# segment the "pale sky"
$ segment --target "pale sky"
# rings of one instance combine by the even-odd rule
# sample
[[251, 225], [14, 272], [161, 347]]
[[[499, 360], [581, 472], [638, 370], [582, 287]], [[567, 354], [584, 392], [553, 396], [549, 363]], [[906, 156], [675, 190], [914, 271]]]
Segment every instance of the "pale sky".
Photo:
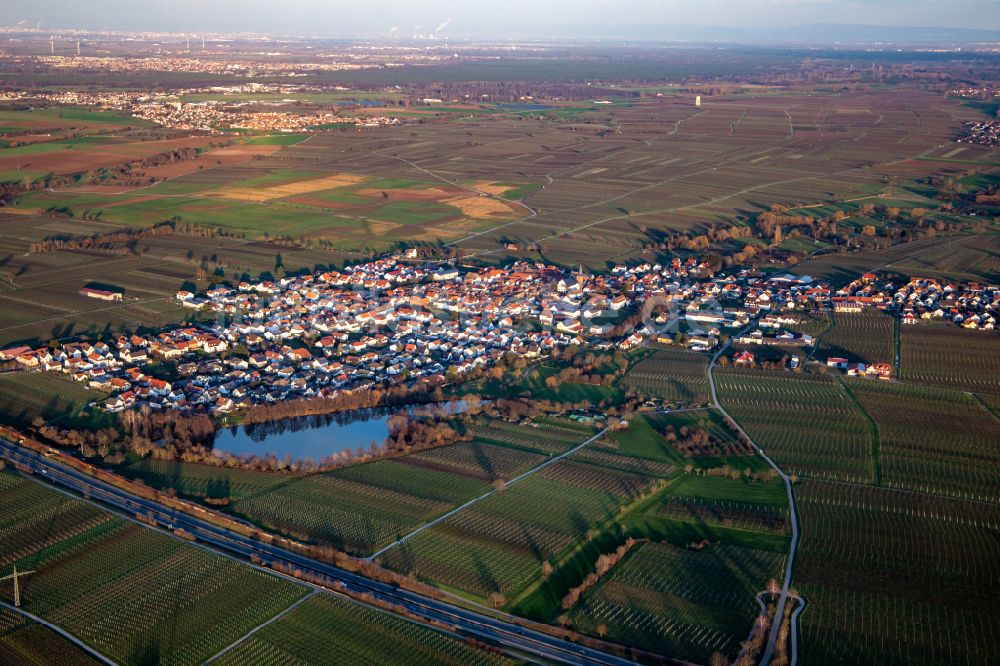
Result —
[[198, 31], [304, 34], [323, 36], [354, 36], [387, 33], [395, 26], [398, 33], [409, 37], [417, 26], [428, 32], [450, 19], [440, 34], [455, 38], [489, 36], [515, 37], [554, 34], [583, 38], [620, 33], [627, 36], [629, 28], [656, 26], [762, 27], [775, 28], [813, 23], [1000, 29], [1000, 0], [278, 0], [37, 0], [16, 3], [6, 0], [0, 23], [9, 26], [23, 20], [32, 25], [41, 20], [43, 27], [127, 30]]

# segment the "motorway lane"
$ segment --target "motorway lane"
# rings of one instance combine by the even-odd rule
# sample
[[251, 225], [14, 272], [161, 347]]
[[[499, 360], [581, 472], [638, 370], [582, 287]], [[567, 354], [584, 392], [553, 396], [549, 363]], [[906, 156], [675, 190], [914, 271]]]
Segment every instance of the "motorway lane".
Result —
[[501, 619], [488, 616], [352, 573], [269, 544], [238, 535], [182, 512], [162, 506], [153, 501], [133, 495], [8, 441], [0, 439], [0, 455], [35, 470], [37, 476], [86, 495], [92, 500], [114, 507], [132, 516], [138, 513], [151, 513], [162, 524], [171, 529], [181, 528], [197, 537], [200, 542], [247, 559], [254, 555], [266, 560], [288, 563], [306, 572], [335, 580], [352, 592], [365, 592], [382, 601], [402, 606], [424, 618], [455, 626], [462, 634], [502, 646], [516, 654], [566, 664], [604, 664], [612, 666], [629, 666], [632, 661], [583, 646]]

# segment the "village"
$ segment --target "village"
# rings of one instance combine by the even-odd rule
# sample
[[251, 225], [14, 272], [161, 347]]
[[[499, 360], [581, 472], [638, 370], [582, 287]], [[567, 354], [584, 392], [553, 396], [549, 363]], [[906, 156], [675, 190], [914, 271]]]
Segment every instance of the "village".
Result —
[[991, 331], [995, 329], [997, 311], [1000, 307], [1000, 287], [993, 285], [983, 285], [974, 282], [962, 283], [915, 277], [906, 282], [880, 281], [875, 273], [865, 273], [858, 279], [837, 290], [831, 300], [834, 312], [860, 312], [866, 309], [880, 309], [898, 314], [903, 325], [912, 325], [920, 322], [937, 320], [951, 322], [966, 329]]
[[[293, 100], [262, 103], [254, 102], [215, 100], [185, 102], [180, 99], [187, 94], [199, 94], [200, 88], [163, 94], [148, 92], [100, 92], [70, 91], [46, 92], [8, 91], [0, 92], [0, 102], [42, 102], [49, 104], [92, 107], [125, 113], [169, 129], [201, 131], [215, 133], [231, 130], [250, 130], [256, 132], [309, 132], [332, 124], [364, 128], [401, 124], [399, 118], [383, 115], [369, 115], [357, 116], [318, 111], [302, 112], [286, 108]], [[271, 87], [261, 86], [265, 93]]]
[[[151, 335], [122, 335], [115, 340], [2, 350], [0, 356], [25, 370], [60, 371], [93, 388], [111, 392], [102, 408], [114, 413], [139, 406], [223, 415], [248, 406], [299, 398], [330, 397], [359, 390], [398, 385], [427, 389], [445, 385], [500, 363], [508, 353], [535, 360], [570, 345], [630, 349], [650, 342], [679, 345], [701, 352], [711, 351], [730, 338], [737, 344], [813, 347], [813, 337], [792, 330], [806, 311], [858, 312], [871, 308], [893, 312], [907, 324], [938, 318], [969, 328], [993, 329], [1000, 289], [916, 279], [897, 286], [868, 274], [836, 291], [807, 277], [785, 274], [758, 276], [747, 271], [711, 277], [705, 264], [675, 259], [668, 265], [617, 266], [604, 275], [571, 272], [557, 267], [524, 261], [501, 268], [462, 269], [443, 264], [414, 265], [401, 257], [389, 257], [335, 271], [215, 286], [202, 293], [177, 291], [178, 303], [215, 322], [176, 326]], [[886, 379], [892, 375], [889, 364], [848, 364], [846, 359], [830, 358], [825, 364], [854, 375]], [[100, 300], [121, 301], [121, 293], [84, 288], [80, 294]], [[754, 366], [754, 354], [745, 350], [734, 353], [732, 363]], [[792, 356], [788, 367], [798, 368], [799, 356]]]

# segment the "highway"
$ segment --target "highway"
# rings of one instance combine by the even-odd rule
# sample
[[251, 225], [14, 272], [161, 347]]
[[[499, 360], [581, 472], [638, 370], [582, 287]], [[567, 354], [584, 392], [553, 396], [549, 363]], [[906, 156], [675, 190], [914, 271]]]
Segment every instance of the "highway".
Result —
[[343, 590], [355, 593], [367, 593], [380, 601], [398, 605], [421, 617], [454, 626], [459, 633], [499, 647], [516, 656], [526, 656], [538, 661], [571, 664], [603, 664], [615, 666], [635, 664], [629, 660], [562, 639], [499, 617], [490, 616], [358, 575], [275, 546], [233, 533], [185, 513], [164, 507], [153, 501], [133, 495], [28, 449], [0, 438], [0, 455], [33, 471], [36, 476], [85, 496], [91, 500], [133, 516], [139, 513], [150, 515], [162, 525], [170, 529], [181, 528], [195, 536], [200, 543], [248, 561], [254, 555], [268, 562], [276, 561], [293, 565], [305, 573], [327, 578], [340, 584]]

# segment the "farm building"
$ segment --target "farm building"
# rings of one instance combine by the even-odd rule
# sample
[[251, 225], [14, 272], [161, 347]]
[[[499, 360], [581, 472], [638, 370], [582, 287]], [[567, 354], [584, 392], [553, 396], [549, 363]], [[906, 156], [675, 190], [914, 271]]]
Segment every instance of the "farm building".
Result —
[[84, 287], [79, 292], [80, 295], [101, 300], [110, 301], [120, 301], [124, 298], [121, 292]]

